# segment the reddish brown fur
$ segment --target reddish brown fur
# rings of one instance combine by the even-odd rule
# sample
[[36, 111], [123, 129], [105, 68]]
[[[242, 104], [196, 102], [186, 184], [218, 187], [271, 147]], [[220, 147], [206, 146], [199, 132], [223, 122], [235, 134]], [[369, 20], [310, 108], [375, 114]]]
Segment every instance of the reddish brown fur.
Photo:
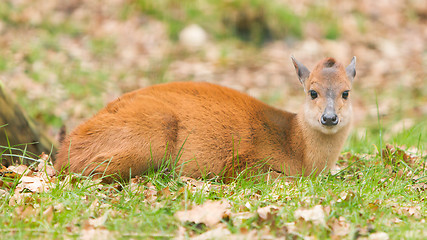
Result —
[[[347, 136], [350, 124], [346, 124], [333, 134], [324, 133], [312, 126], [312, 118], [317, 118], [323, 102], [313, 103], [311, 99], [307, 101], [304, 108], [297, 114], [282, 111], [267, 105], [251, 97], [231, 89], [208, 83], [181, 82], [153, 86], [128, 93], [109, 104], [93, 117], [76, 128], [64, 141], [57, 156], [54, 168], [77, 172], [82, 172], [86, 175], [93, 173], [118, 174], [123, 178], [143, 174], [151, 167], [158, 168], [165, 157], [174, 159], [181, 154], [177, 163], [185, 176], [198, 177], [209, 174], [230, 177], [239, 171], [251, 166], [265, 171], [271, 170], [288, 175], [307, 175], [315, 171], [318, 173], [324, 169], [329, 169], [335, 162]], [[352, 85], [346, 77], [344, 68], [339, 64], [333, 64], [334, 71], [327, 72], [324, 66], [331, 61], [327, 59], [319, 63], [305, 84], [305, 89], [318, 88], [321, 95], [321, 88], [337, 88], [341, 91]], [[350, 104], [338, 103], [341, 109], [351, 108]], [[347, 111], [345, 116], [350, 119], [352, 114]]]

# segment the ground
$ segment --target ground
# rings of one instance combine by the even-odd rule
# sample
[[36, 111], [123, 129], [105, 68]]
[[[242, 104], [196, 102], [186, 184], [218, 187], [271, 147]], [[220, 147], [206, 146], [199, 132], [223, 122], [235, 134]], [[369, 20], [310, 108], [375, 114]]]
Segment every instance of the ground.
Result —
[[[59, 238], [65, 236], [70, 238], [103, 236], [137, 238], [209, 238], [238, 237], [243, 238], [317, 238], [422, 239], [426, 237], [426, 221], [427, 65], [427, 4], [422, 0], [370, 1], [329, 1], [289, 0], [179, 1], [112, 0], [106, 1], [78, 0], [65, 1], [20, 0], [0, 2], [0, 80], [24, 108], [52, 137], [56, 137], [62, 124], [70, 130], [95, 113], [107, 103], [125, 92], [158, 83], [174, 81], [208, 81], [240, 90], [279, 108], [295, 112], [301, 106], [304, 96], [290, 59], [291, 54], [311, 69], [322, 57], [331, 56], [347, 64], [353, 56], [357, 56], [357, 74], [352, 92], [355, 117], [354, 129], [346, 144], [336, 172], [317, 178], [302, 178], [261, 183], [242, 178], [229, 185], [218, 183], [215, 179], [195, 180], [172, 175], [167, 171], [136, 179], [124, 186], [104, 185], [72, 175], [62, 178], [57, 175], [49, 177], [35, 166], [24, 174], [19, 168], [2, 170], [1, 179], [0, 231], [5, 237], [21, 238], [49, 236]], [[221, 214], [208, 219], [193, 213], [214, 208]], [[41, 183], [34, 188], [26, 184]]]

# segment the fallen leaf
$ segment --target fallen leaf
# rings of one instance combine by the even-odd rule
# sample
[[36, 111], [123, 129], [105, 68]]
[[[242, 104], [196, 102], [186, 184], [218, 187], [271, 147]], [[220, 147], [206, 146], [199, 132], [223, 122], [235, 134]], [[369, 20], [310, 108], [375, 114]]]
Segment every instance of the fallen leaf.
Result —
[[254, 217], [255, 215], [255, 213], [251, 212], [240, 212], [238, 213], [232, 213], [230, 214], [230, 218], [232, 221], [234, 226], [239, 226], [245, 221], [249, 219]]
[[408, 207], [404, 209], [407, 211], [407, 212], [409, 216], [413, 216], [418, 219], [421, 218], [421, 214], [420, 212], [421, 206], [411, 206], [413, 207]]
[[32, 171], [27, 167], [29, 166], [24, 165], [20, 165], [16, 166], [12, 165], [7, 168], [8, 170], [13, 172], [19, 175], [25, 175], [23, 174], [28, 175], [32, 173]]
[[231, 232], [223, 225], [220, 226], [220, 227], [209, 230], [198, 236], [191, 238], [193, 240], [197, 240], [214, 239], [226, 239], [227, 237], [227, 236], [231, 235]]
[[393, 211], [399, 214], [401, 214], [405, 215], [409, 217], [413, 217], [417, 219], [421, 218], [421, 212], [420, 214], [421, 206], [402, 206], [397, 204], [393, 204], [392, 207]]
[[38, 156], [39, 158], [39, 160], [46, 161], [48, 161], [49, 157], [49, 155], [44, 152], [43, 152]]
[[50, 189], [50, 188], [47, 182], [46, 183], [46, 179], [38, 177], [32, 176], [22, 176], [21, 180], [20, 178], [20, 182], [17, 186], [17, 189], [26, 189], [34, 193], [46, 192], [46, 191]]
[[317, 205], [310, 209], [297, 209], [294, 213], [295, 218], [300, 219], [302, 219], [307, 222], [311, 222], [315, 224], [315, 225], [319, 225], [326, 226], [325, 219], [325, 215], [323, 209], [321, 205]]
[[171, 192], [169, 186], [168, 186], [164, 188], [158, 192], [158, 195], [166, 198], [170, 196], [171, 194]]
[[65, 207], [63, 203], [59, 203], [54, 206], [54, 210], [58, 212], [63, 212], [65, 209]]
[[360, 160], [360, 157], [356, 155], [351, 153], [352, 152], [346, 152], [339, 156], [339, 161], [345, 160], [346, 161], [356, 161]]
[[371, 240], [388, 240], [389, 238], [388, 234], [384, 232], [375, 232], [377, 233], [373, 233], [369, 235], [368, 239]]
[[337, 237], [336, 239], [339, 239], [349, 234], [350, 232], [350, 225], [343, 216], [340, 216], [337, 220], [335, 217], [332, 221], [331, 229], [332, 231], [331, 236], [332, 238]]
[[175, 240], [185, 240], [186, 238], [186, 231], [185, 227], [181, 226], [178, 226], [178, 229], [175, 236]]
[[9, 196], [9, 192], [5, 190], [1, 189], [0, 190], [0, 197], [3, 197], [1, 198]]
[[323, 209], [324, 213], [328, 216], [330, 214], [331, 210], [331, 206], [329, 205], [327, 205], [323, 207]]
[[284, 224], [286, 228], [289, 233], [294, 233], [298, 234], [297, 229], [296, 223], [294, 222], [289, 222]]
[[427, 183], [423, 182], [418, 182], [420, 183], [417, 183], [411, 186], [411, 188], [420, 193], [421, 193], [427, 190]]
[[343, 168], [337, 165], [335, 165], [330, 169], [330, 173], [333, 175], [335, 175], [339, 173]]
[[404, 221], [399, 218], [395, 217], [396, 218], [391, 219], [391, 223], [397, 224], [402, 222]]
[[115, 239], [117, 238], [113, 236], [111, 232], [105, 229], [99, 228], [89, 228], [87, 229], [83, 229], [80, 234], [80, 239], [83, 240], [100, 240], [111, 239]]
[[143, 181], [141, 177], [140, 176], [136, 176], [130, 180], [129, 185], [130, 191], [136, 194], [142, 193], [144, 188], [144, 186], [142, 184]]
[[15, 209], [16, 215], [17, 213], [18, 218], [23, 220], [28, 218], [37, 214], [38, 210], [36, 209], [31, 205], [23, 205], [18, 207]]
[[36, 169], [37, 171], [42, 172], [47, 174], [47, 176], [51, 177], [55, 175], [56, 175], [56, 171], [51, 164], [50, 165], [47, 161], [43, 161], [39, 163]]
[[151, 203], [156, 201], [157, 199], [157, 192], [158, 192], [156, 188], [152, 183], [148, 182], [146, 185], [146, 189], [143, 192], [146, 201], [151, 202]]
[[19, 189], [15, 189], [15, 191], [11, 198], [10, 198], [9, 202], [9, 206], [12, 206], [19, 205], [25, 202], [25, 199], [29, 199], [27, 198], [31, 197], [32, 193], [26, 192], [20, 192], [20, 190]]
[[108, 218], [109, 214], [109, 211], [106, 212], [101, 216], [97, 218], [87, 220], [89, 221], [86, 223], [95, 228], [100, 228], [98, 227], [104, 226], [105, 223]]
[[386, 143], [386, 147], [382, 150], [382, 157], [390, 164], [395, 164], [402, 160], [403, 161], [410, 166], [413, 167], [416, 159], [416, 157], [406, 152], [401, 148], [392, 146], [393, 145], [387, 144]]
[[263, 220], [271, 219], [272, 215], [280, 209], [278, 207], [273, 205], [270, 205], [265, 207], [257, 209], [257, 211], [256, 211], [259, 217]]
[[340, 198], [336, 201], [339, 202], [349, 201], [353, 199], [354, 199], [356, 195], [353, 191], [349, 190], [350, 191], [342, 191], [340, 194]]
[[43, 210], [43, 215], [49, 223], [52, 222], [54, 214], [54, 208], [55, 207], [52, 206], [48, 207], [44, 212]]
[[9, 188], [13, 186], [13, 179], [20, 177], [18, 176], [20, 175], [12, 171], [0, 164], [0, 177], [2, 177], [2, 180], [0, 180], [0, 187], [6, 186], [4, 187]]
[[372, 211], [376, 211], [378, 209], [382, 202], [380, 201], [382, 200], [377, 200], [379, 199], [375, 200], [374, 202], [367, 203], [369, 204], [367, 205], [370, 210]]
[[200, 191], [203, 193], [208, 193], [211, 187], [211, 184], [207, 182], [201, 181], [188, 177], [183, 176], [179, 178], [187, 184], [187, 188], [191, 190], [193, 192]]
[[96, 198], [91, 204], [88, 209], [90, 213], [95, 213], [97, 209], [99, 209], [100, 204], [98, 198]]
[[202, 223], [209, 227], [211, 227], [220, 222], [223, 218], [226, 211], [230, 208], [230, 204], [227, 200], [214, 201], [208, 200], [201, 205], [197, 205], [190, 210], [185, 210], [176, 212], [174, 216], [182, 222], [187, 222]]

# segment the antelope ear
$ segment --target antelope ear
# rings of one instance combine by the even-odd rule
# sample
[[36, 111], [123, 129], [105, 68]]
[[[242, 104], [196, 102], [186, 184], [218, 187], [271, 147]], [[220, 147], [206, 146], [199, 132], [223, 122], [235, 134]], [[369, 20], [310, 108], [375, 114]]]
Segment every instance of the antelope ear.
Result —
[[356, 57], [355, 55], [352, 59], [351, 63], [346, 67], [346, 72], [347, 76], [351, 82], [353, 81], [356, 75]]
[[310, 73], [310, 71], [301, 63], [294, 58], [294, 56], [291, 56], [292, 61], [299, 79], [300, 83], [304, 85], [305, 80], [309, 77]]

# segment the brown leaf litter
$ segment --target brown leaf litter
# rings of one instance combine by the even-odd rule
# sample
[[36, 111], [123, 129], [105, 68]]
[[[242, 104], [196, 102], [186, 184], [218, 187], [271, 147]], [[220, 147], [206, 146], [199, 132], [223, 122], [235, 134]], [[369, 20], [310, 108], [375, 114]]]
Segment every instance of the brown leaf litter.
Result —
[[209, 227], [211, 227], [219, 223], [221, 220], [229, 215], [230, 208], [230, 204], [227, 200], [223, 200], [215, 201], [209, 200], [200, 205], [196, 205], [190, 210], [184, 210], [176, 212], [174, 215], [177, 219], [184, 223], [187, 222], [192, 222], [197, 224], [202, 223]]

